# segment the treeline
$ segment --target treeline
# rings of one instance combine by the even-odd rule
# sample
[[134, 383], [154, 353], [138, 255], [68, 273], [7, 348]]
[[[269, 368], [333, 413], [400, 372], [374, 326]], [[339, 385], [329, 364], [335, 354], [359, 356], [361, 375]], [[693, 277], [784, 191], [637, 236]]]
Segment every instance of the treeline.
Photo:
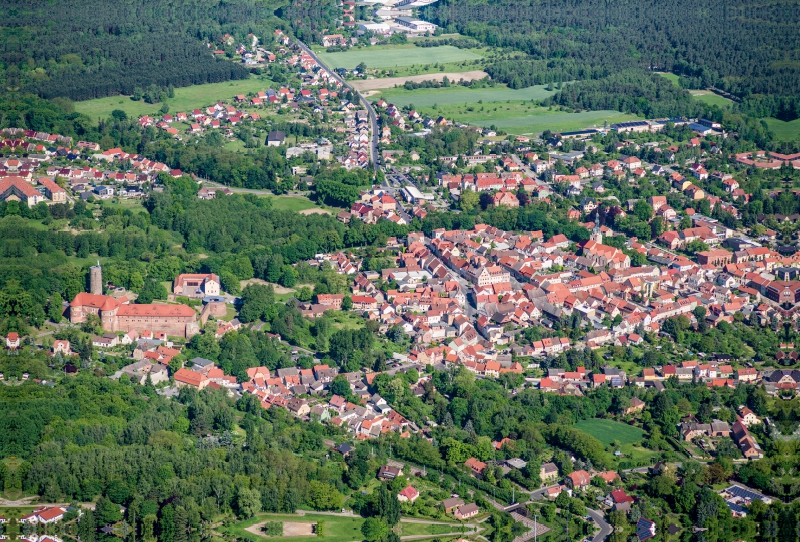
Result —
[[[445, 31], [457, 31], [491, 46], [509, 47], [527, 53], [531, 59], [519, 63], [519, 74], [510, 68], [515, 64], [506, 61], [490, 67], [503, 82], [520, 86], [550, 82], [545, 67], [556, 69], [553, 76], [565, 79], [598, 79], [627, 69], [668, 71], [681, 75], [683, 83], [691, 88], [715, 87], [743, 98], [767, 96], [766, 100], [755, 99], [759, 108], [788, 120], [797, 116], [796, 98], [800, 93], [800, 65], [785, 58], [800, 51], [800, 37], [794, 29], [800, 20], [800, 14], [792, 0], [756, 5], [747, 1], [704, 0], [700, 2], [681, 0], [668, 6], [653, 0], [638, 2], [635, 7], [625, 3], [611, 3], [600, 0], [581, 0], [565, 4], [548, 0], [521, 2], [514, 0], [458, 2], [454, 0], [443, 0], [424, 9], [423, 16], [444, 27]], [[773, 101], [770, 96], [782, 96], [787, 100]]]
[[110, 4], [97, 0], [77, 3], [53, 5], [41, 0], [3, 9], [2, 54], [7, 67], [2, 75], [18, 84], [12, 85], [48, 98], [59, 96], [80, 100], [119, 94], [133, 94], [135, 87], [145, 88], [153, 84], [165, 88], [171, 85], [176, 87], [246, 78], [249, 71], [240, 64], [217, 59], [205, 44], [214, 43], [221, 47], [223, 35], [230, 34], [235, 42], [244, 42], [251, 32], [263, 39], [271, 39], [275, 23], [270, 10], [253, 1], [186, 0], [168, 5], [158, 0], [140, 0], [124, 4]]
[[481, 44], [476, 40], [465, 38], [441, 38], [436, 40], [423, 40], [414, 42], [415, 46], [424, 48], [429, 47], [452, 46], [463, 49], [472, 49], [481, 47]]

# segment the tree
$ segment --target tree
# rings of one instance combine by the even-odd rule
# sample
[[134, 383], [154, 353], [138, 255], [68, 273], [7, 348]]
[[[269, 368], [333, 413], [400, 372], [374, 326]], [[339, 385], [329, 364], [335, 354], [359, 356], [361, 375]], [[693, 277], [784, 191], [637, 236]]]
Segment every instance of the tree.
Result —
[[174, 508], [171, 504], [166, 504], [161, 510], [158, 525], [159, 531], [158, 538], [159, 542], [174, 542], [175, 527]]
[[252, 322], [266, 317], [268, 307], [274, 303], [274, 288], [272, 285], [254, 284], [250, 284], [243, 289], [241, 298], [242, 302], [240, 307], [239, 318], [243, 323]]
[[94, 512], [90, 510], [84, 510], [78, 522], [77, 531], [78, 537], [81, 542], [94, 542], [96, 539], [97, 521]]
[[346, 377], [342, 374], [335, 377], [331, 383], [330, 389], [332, 394], [341, 396], [342, 397], [349, 397], [351, 394], [351, 390], [349, 382]]
[[361, 531], [365, 539], [369, 542], [376, 542], [381, 540], [389, 533], [389, 527], [381, 518], [371, 517], [365, 520], [361, 527]]
[[64, 309], [63, 304], [63, 300], [61, 296], [58, 292], [52, 294], [48, 303], [47, 315], [50, 320], [56, 323], [61, 322]]
[[325, 510], [340, 509], [344, 501], [344, 497], [333, 485], [324, 483], [313, 479], [309, 484], [309, 495], [308, 502], [315, 510]]
[[95, 516], [98, 524], [103, 525], [114, 524], [120, 521], [122, 517], [119, 505], [115, 504], [105, 497], [101, 497], [97, 502], [95, 510]]
[[238, 515], [243, 518], [248, 518], [252, 517], [257, 513], [261, 511], [262, 504], [261, 501], [261, 493], [255, 489], [249, 489], [243, 486], [239, 486], [237, 489], [236, 503]]
[[395, 493], [390, 491], [386, 484], [381, 484], [377, 493], [376, 508], [379, 512], [379, 516], [384, 522], [390, 526], [394, 526], [399, 522], [401, 513], [400, 504]]
[[341, 309], [345, 311], [348, 311], [352, 309], [353, 305], [352, 298], [348, 295], [346, 295], [343, 299], [341, 305]]
[[480, 198], [479, 194], [475, 192], [468, 188], [466, 188], [462, 193], [459, 200], [459, 207], [463, 212], [467, 213], [473, 210], [479, 204]]
[[653, 207], [644, 199], [640, 199], [636, 201], [633, 209], [634, 213], [638, 219], [645, 222], [649, 222], [653, 215]]

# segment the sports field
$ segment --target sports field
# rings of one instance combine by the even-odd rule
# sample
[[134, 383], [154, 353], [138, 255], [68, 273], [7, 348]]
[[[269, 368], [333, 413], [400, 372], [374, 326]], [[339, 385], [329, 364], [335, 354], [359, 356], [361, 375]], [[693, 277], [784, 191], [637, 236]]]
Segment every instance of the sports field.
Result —
[[800, 140], [800, 119], [796, 119], [788, 122], [773, 118], [766, 118], [762, 119], [766, 122], [770, 130], [774, 135], [776, 139], [783, 141], [789, 141]]
[[[235, 95], [267, 90], [275, 85], [271, 81], [253, 76], [248, 79], [176, 88], [174, 98], [167, 100], [170, 113], [187, 112], [223, 100], [231, 101]], [[94, 119], [108, 117], [114, 109], [124, 110], [130, 118], [148, 114], [160, 116], [161, 103], [157, 104], [148, 104], [142, 100], [134, 101], [125, 96], [115, 96], [78, 102], [74, 103], [76, 111], [87, 115]]]
[[450, 46], [444, 46], [425, 48], [410, 46], [394, 46], [385, 48], [372, 47], [374, 48], [332, 53], [323, 52], [317, 53], [321, 60], [330, 68], [340, 68], [352, 69], [362, 62], [369, 68], [385, 68], [399, 66], [409, 66], [417, 64], [428, 64], [458, 62], [468, 60], [475, 60], [483, 58], [476, 53]]
[[546, 85], [533, 86], [516, 90], [500, 85], [492, 88], [472, 89], [458, 85], [445, 88], [407, 90], [403, 88], [393, 88], [382, 90], [370, 99], [377, 100], [382, 98], [396, 105], [403, 106], [412, 104], [416, 107], [429, 107], [436, 104], [440, 105], [463, 104], [467, 102], [497, 102], [511, 100], [542, 100], [557, 92], [546, 90]]
[[616, 441], [623, 445], [637, 443], [643, 439], [645, 432], [639, 428], [623, 423], [605, 419], [591, 419], [578, 422], [574, 427], [598, 439], [603, 445], [607, 446]]

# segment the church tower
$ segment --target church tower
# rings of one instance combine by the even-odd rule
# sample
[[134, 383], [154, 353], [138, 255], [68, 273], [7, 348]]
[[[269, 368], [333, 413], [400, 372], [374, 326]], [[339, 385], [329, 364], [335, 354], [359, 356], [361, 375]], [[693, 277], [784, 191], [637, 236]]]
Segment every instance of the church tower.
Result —
[[592, 231], [591, 240], [599, 244], [602, 244], [603, 238], [600, 226], [599, 211], [599, 206], [596, 210], [595, 214], [594, 227]]

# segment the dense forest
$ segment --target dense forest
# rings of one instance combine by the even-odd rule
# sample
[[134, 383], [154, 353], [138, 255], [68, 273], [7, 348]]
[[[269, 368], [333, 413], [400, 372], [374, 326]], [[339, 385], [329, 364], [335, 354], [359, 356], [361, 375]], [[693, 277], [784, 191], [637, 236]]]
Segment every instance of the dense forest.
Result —
[[[253, 0], [185, 0], [168, 4], [155, 0], [140, 0], [110, 3], [99, 0], [65, 3], [55, 3], [38, 0], [26, 3], [5, 0], [0, 5], [4, 25], [0, 31], [0, 50], [4, 68], [0, 73], [4, 88], [11, 90], [23, 89], [46, 98], [61, 97], [82, 100], [119, 94], [131, 95], [136, 88], [146, 88], [153, 84], [163, 88], [240, 79], [248, 77], [248, 71], [241, 65], [215, 58], [207, 44], [214, 43], [213, 50], [244, 42], [250, 33], [271, 41], [273, 29], [282, 23], [273, 16], [272, 10]], [[224, 35], [232, 36], [229, 45], [222, 42]]]
[[528, 58], [515, 60], [512, 70], [507, 62], [490, 66], [489, 71], [493, 76], [515, 88], [561, 80], [602, 79], [628, 69], [674, 72], [681, 76], [681, 84], [686, 88], [715, 87], [743, 98], [745, 110], [789, 120], [800, 117], [800, 37], [796, 29], [800, 15], [795, 1], [755, 2], [744, 0], [680, 0], [666, 4], [657, 0], [610, 2], [603, 0], [577, 0], [565, 3], [546, 0], [503, 0], [488, 2], [484, 0], [441, 0], [426, 9], [425, 16], [451, 31], [457, 31], [490, 45], [513, 48], [527, 53]]

